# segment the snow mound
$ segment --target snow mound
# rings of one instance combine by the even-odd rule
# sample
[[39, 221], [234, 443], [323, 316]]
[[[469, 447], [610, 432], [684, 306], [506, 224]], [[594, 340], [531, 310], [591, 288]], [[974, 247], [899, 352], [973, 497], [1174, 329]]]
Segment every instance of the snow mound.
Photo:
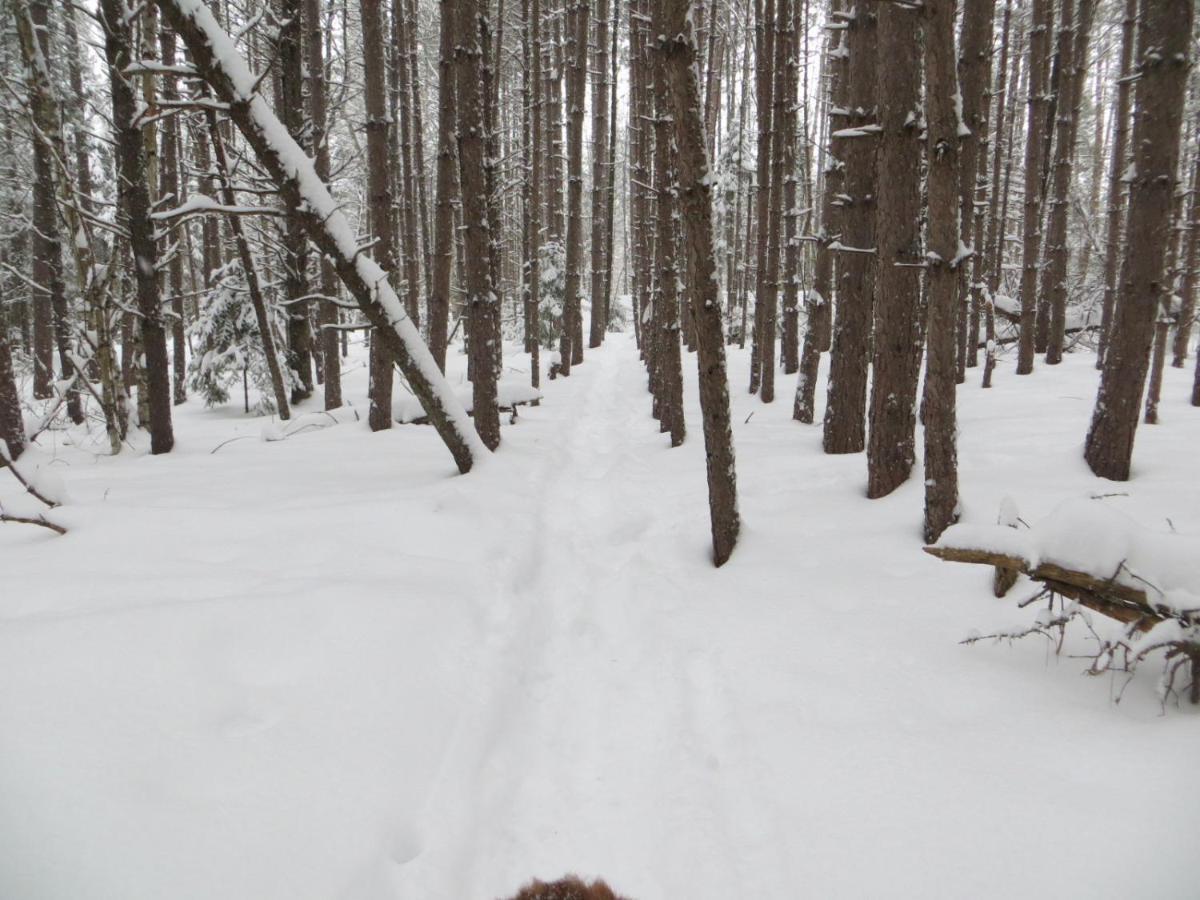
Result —
[[[543, 397], [540, 390], [531, 386], [523, 379], [503, 379], [499, 381], [497, 393], [499, 407], [503, 409], [530, 403]], [[426, 414], [418, 399], [412, 395], [407, 395], [393, 402], [393, 414], [396, 421], [406, 424], [425, 418]], [[473, 391], [469, 382], [456, 388], [457, 399], [469, 413], [473, 411]]]

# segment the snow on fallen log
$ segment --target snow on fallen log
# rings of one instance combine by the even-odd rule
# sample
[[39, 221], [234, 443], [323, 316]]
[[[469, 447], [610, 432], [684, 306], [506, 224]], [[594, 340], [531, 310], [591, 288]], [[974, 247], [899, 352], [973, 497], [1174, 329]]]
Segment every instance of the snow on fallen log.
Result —
[[[516, 407], [530, 404], [543, 398], [542, 392], [522, 379], [501, 379], [497, 389], [497, 406], [500, 411], [515, 413]], [[406, 396], [393, 403], [393, 419], [403, 424], [428, 424], [428, 417], [415, 397]], [[459, 400], [470, 415], [474, 413], [473, 391], [469, 385], [465, 385], [456, 392]]]
[[1163, 619], [1174, 619], [1186, 624], [1200, 624], [1200, 539], [1146, 528], [1099, 500], [1073, 499], [1061, 503], [1049, 516], [1023, 531], [1004, 525], [957, 524], [948, 529], [936, 544], [925, 548], [927, 553], [948, 561], [984, 564], [1014, 569], [1121, 622], [1138, 624], [1141, 630], [1147, 630]]
[[309, 239], [329, 257], [344, 284], [372, 324], [387, 350], [392, 353], [419, 401], [463, 473], [489, 455], [465, 409], [445, 379], [381, 267], [358, 244], [352, 227], [319, 176], [312, 160], [289, 134], [260, 92], [263, 77], [253, 73], [231, 39], [220, 26], [203, 0], [154, 0], [187, 47], [196, 70], [228, 108], [228, 115], [278, 185], [287, 205], [300, 213]]

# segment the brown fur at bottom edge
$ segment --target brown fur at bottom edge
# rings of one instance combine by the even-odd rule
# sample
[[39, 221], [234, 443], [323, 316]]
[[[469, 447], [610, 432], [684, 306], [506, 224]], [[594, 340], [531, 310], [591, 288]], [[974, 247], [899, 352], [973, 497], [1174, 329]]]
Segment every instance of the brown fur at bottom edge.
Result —
[[546, 883], [536, 879], [522, 889], [512, 900], [628, 900], [613, 892], [603, 880], [597, 880], [588, 885], [576, 876], [571, 875], [554, 882]]

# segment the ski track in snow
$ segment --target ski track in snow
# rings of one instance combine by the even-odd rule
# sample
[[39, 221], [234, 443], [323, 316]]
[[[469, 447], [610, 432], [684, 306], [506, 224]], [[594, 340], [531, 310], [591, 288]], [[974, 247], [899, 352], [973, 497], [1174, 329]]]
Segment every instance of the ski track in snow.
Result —
[[[73, 499], [55, 513], [73, 532], [61, 541], [32, 529], [0, 528], [0, 805], [0, 898], [23, 900], [275, 900], [492, 900], [532, 877], [601, 876], [636, 900], [823, 897], [1187, 896], [1200, 875], [1192, 850], [1199, 793], [1191, 776], [1200, 742], [1192, 710], [1160, 711], [1149, 665], [1114, 706], [1103, 681], [1079, 678], [1084, 664], [1035, 644], [958, 646], [967, 630], [1006, 627], [1033, 617], [989, 596], [987, 573], [935, 562], [920, 553], [921, 469], [889, 499], [866, 501], [864, 457], [820, 454], [820, 428], [793, 424], [787, 389], [772, 407], [744, 394], [745, 353], [730, 353], [744, 537], [722, 570], [710, 566], [694, 355], [684, 356], [688, 442], [672, 450], [649, 414], [644, 371], [630, 336], [614, 335], [568, 378], [546, 384], [543, 405], [524, 410], [492, 464], [458, 478], [432, 430], [410, 425], [376, 436], [354, 421], [276, 442], [242, 441], [208, 452], [232, 435], [257, 436], [263, 422], [228, 409], [178, 408], [179, 450], [166, 458], [99, 459], [65, 445], [54, 452]], [[1033, 520], [1067, 497], [1110, 491], [1078, 459], [1097, 376], [1079, 354], [1026, 380], [999, 369], [993, 391], [962, 387], [960, 456], [965, 520], [990, 523], [1006, 494]], [[1162, 426], [1139, 430], [1135, 479], [1110, 501], [1150, 526], [1169, 516], [1182, 533], [1200, 534], [1200, 490], [1188, 465], [1200, 428], [1181, 391], [1186, 373], [1167, 369]], [[361, 398], [366, 371], [348, 368], [347, 397]], [[1124, 854], [1101, 853], [1122, 823]]]

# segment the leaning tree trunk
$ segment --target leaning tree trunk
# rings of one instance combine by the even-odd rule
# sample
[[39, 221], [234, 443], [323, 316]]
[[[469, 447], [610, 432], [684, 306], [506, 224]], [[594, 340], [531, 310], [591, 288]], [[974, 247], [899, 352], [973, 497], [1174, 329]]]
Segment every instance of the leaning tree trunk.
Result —
[[921, 357], [920, 276], [923, 255], [920, 230], [921, 205], [919, 124], [911, 114], [920, 104], [920, 48], [918, 42], [919, 13], [888, 2], [879, 8], [877, 84], [880, 127], [877, 158], [878, 189], [875, 212], [875, 232], [878, 246], [875, 283], [874, 342], [867, 451], [869, 498], [880, 498], [892, 492], [909, 477], [914, 460], [915, 410]]
[[1051, 0], [1033, 0], [1029, 45], [1028, 108], [1025, 160], [1023, 238], [1020, 301], [1021, 307], [1017, 375], [1032, 374], [1035, 348], [1036, 296], [1041, 234], [1041, 166], [1043, 155], [1043, 133], [1046, 118], [1049, 27]]
[[697, 80], [695, 39], [687, 0], [658, 0], [655, 6], [656, 34], [666, 37], [659, 45], [670, 86], [677, 153], [680, 210], [686, 237], [692, 309], [697, 337], [700, 397], [706, 453], [710, 515], [715, 565], [725, 564], [734, 548], [740, 527], [721, 312], [716, 274], [712, 222], [711, 177], [705, 150], [705, 138], [699, 86]]
[[924, 396], [925, 502], [925, 541], [932, 544], [957, 517], [958, 495], [956, 449], [955, 347], [957, 279], [953, 262], [959, 254], [959, 119], [956, 107], [959, 95], [955, 68], [954, 13], [953, 0], [926, 0], [923, 6], [925, 18], [925, 116], [926, 120], [928, 215], [927, 235], [928, 349]]
[[1154, 324], [1165, 285], [1164, 261], [1169, 240], [1185, 91], [1189, 67], [1189, 48], [1193, 10], [1192, 0], [1155, 0], [1143, 3], [1136, 101], [1137, 114], [1132, 135], [1133, 171], [1130, 183], [1128, 234], [1120, 278], [1121, 292], [1116, 302], [1094, 415], [1085, 445], [1085, 458], [1094, 474], [1120, 482], [1128, 479], [1141, 397], [1144, 388]]
[[485, 178], [483, 107], [482, 48], [480, 44], [479, 18], [481, 14], [479, 0], [455, 0], [451, 4], [456, 31], [454, 63], [458, 119], [457, 142], [465, 237], [465, 278], [470, 327], [470, 352], [473, 364], [473, 410], [475, 427], [482, 442], [491, 450], [500, 444], [500, 424], [497, 400], [497, 355], [500, 349], [492, 337], [498, 302], [492, 280], [491, 254], [493, 250], [487, 209], [488, 195]]
[[119, 182], [120, 209], [124, 216], [134, 261], [133, 270], [146, 370], [152, 454], [169, 453], [174, 443], [171, 413], [172, 401], [169, 364], [157, 277], [157, 253], [147, 184], [145, 147], [138, 126], [139, 101], [125, 72], [133, 61], [129, 11], [121, 0], [100, 0], [100, 10], [105, 39], [105, 53], [111, 79], [111, 101]]
[[381, 268], [357, 246], [355, 232], [325, 185], [316, 175], [312, 161], [284, 129], [259, 91], [260, 79], [252, 72], [206, 6], [186, 0], [155, 0], [188, 48], [198, 73], [214, 90], [258, 160], [275, 181], [289, 208], [299, 211], [309, 237], [332, 260], [340, 278], [396, 360], [415, 395], [462, 472], [468, 472], [476, 461], [486, 458], [488, 449], [476, 438], [468, 415], [447, 383]]
[[877, 8], [874, 4], [860, 4], [851, 11], [837, 16], [846, 27], [848, 53], [846, 114], [843, 128], [833, 132], [835, 154], [844, 162], [843, 193], [839, 199], [842, 236], [838, 244], [838, 287], [823, 438], [824, 452], [833, 454], [862, 452], [865, 444], [865, 421], [873, 303], [875, 158], [874, 124]]

